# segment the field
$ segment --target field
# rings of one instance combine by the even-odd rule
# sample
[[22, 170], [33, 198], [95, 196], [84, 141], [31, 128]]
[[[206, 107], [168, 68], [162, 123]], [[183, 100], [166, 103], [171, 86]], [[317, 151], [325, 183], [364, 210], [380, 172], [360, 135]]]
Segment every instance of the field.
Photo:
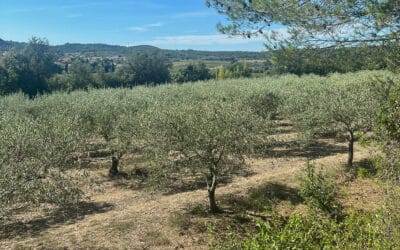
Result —
[[[226, 61], [220, 60], [204, 60], [201, 62], [204, 62], [207, 68], [213, 73], [214, 73], [222, 66], [226, 68], [232, 62], [225, 60]], [[238, 62], [245, 64], [247, 64], [249, 68], [250, 68], [257, 72], [260, 71], [265, 68], [264, 63], [265, 65], [265, 60], [238, 60]], [[173, 65], [171, 71], [172, 74], [176, 73], [180, 70], [191, 64], [198, 62], [199, 61], [191, 60], [180, 60], [182, 61], [177, 61], [173, 62]], [[256, 75], [258, 74], [253, 73]]]
[[[341, 206], [342, 212], [356, 211], [367, 213], [379, 211], [385, 201], [385, 186], [376, 178], [369, 167], [371, 161], [383, 154], [376, 144], [363, 142], [375, 137], [373, 127], [382, 101], [376, 80], [396, 77], [386, 71], [371, 71], [325, 77], [309, 76], [302, 77], [290, 76], [203, 82], [179, 85], [173, 84], [147, 88], [93, 90], [67, 93], [56, 93], [31, 99], [20, 94], [1, 98], [0, 125], [2, 167], [0, 181], [2, 227], [0, 241], [1, 249], [62, 249], [66, 248], [123, 249], [207, 249], [228, 241], [233, 234], [241, 240], [257, 232], [256, 224], [273, 216], [288, 217], [294, 214], [308, 215], [311, 210], [306, 199], [299, 194], [305, 173], [305, 164], [312, 163], [339, 187], [335, 199]], [[116, 165], [117, 172], [111, 173], [111, 165]]]

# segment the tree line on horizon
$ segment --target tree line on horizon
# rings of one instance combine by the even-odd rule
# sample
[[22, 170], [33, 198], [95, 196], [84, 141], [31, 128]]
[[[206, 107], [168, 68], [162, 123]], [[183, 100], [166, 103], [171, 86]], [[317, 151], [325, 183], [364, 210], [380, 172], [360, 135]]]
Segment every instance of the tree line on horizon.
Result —
[[393, 53], [393, 49], [399, 52], [399, 48], [388, 48], [377, 46], [347, 47], [336, 49], [332, 48], [310, 49], [304, 48], [284, 47], [266, 52], [266, 61], [261, 70], [251, 68], [244, 62], [233, 60], [227, 65], [222, 65], [215, 70], [208, 68], [204, 61], [190, 62], [175, 73], [171, 73], [172, 63], [161, 50], [144, 50], [133, 53], [119, 64], [107, 57], [91, 58], [76, 56], [67, 62], [59, 63], [59, 57], [51, 48], [47, 40], [33, 37], [22, 50], [12, 49], [0, 55], [0, 94], [5, 95], [17, 92], [22, 92], [31, 96], [56, 91], [71, 91], [80, 89], [97, 88], [131, 87], [141, 85], [155, 85], [173, 82], [181, 83], [215, 79], [219, 80], [231, 78], [251, 77], [255, 72], [262, 75], [285, 74], [293, 74], [300, 75], [307, 74], [326, 75], [337, 72], [342, 73], [364, 70], [371, 70], [384, 69], [390, 67], [385, 59], [388, 53]]

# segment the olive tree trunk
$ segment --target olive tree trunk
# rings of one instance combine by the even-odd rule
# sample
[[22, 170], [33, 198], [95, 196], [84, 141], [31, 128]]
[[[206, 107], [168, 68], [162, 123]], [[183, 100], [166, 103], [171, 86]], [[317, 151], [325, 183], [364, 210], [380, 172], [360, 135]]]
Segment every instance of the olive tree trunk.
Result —
[[119, 159], [117, 157], [113, 156], [112, 159], [112, 164], [109, 170], [109, 175], [110, 177], [114, 177], [118, 175], [119, 172], [118, 167], [119, 163]]
[[221, 211], [216, 202], [215, 195], [215, 193], [217, 185], [217, 175], [215, 166], [214, 165], [211, 169], [210, 167], [210, 174], [207, 181], [208, 196], [209, 198], [210, 212], [213, 213], [218, 213]]
[[348, 161], [347, 163], [348, 167], [352, 167], [353, 165], [354, 149], [354, 143], [355, 139], [354, 136], [354, 132], [351, 130], [349, 130], [349, 138], [348, 155]]

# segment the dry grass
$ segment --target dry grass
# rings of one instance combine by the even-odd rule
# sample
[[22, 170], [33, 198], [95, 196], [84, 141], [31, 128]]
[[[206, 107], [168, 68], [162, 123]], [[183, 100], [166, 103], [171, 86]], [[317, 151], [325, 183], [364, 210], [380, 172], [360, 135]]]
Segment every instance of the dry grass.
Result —
[[[207, 213], [207, 191], [200, 189], [166, 195], [147, 192], [135, 184], [135, 180], [112, 180], [107, 177], [107, 159], [96, 159], [101, 167], [88, 168], [96, 182], [97, 188], [90, 201], [73, 209], [74, 213], [69, 214], [65, 211], [59, 211], [46, 216], [28, 218], [15, 225], [4, 225], [0, 241], [0, 249], [34, 248], [39, 249], [79, 249], [83, 248], [98, 249], [208, 249], [210, 239], [209, 231], [214, 230], [222, 235], [228, 230], [245, 233], [253, 225], [256, 218], [247, 212], [262, 213], [266, 210], [273, 210], [285, 216], [295, 211], [304, 212], [306, 208], [297, 194], [297, 177], [306, 162], [311, 160], [318, 165], [322, 164], [327, 171], [335, 174], [341, 169], [340, 164], [346, 162], [345, 143], [329, 139], [318, 140], [306, 150], [302, 150], [294, 143], [295, 137], [289, 126], [285, 126], [279, 135], [274, 136], [283, 143], [270, 154], [247, 160], [253, 175], [235, 176], [231, 182], [221, 185], [217, 190], [217, 198], [222, 208], [232, 212], [215, 215]], [[338, 181], [343, 183], [343, 195], [341, 199], [346, 206], [364, 209], [375, 209], [379, 206], [382, 196], [382, 190], [370, 179], [355, 179], [350, 181], [337, 175]], [[370, 157], [372, 150], [356, 146], [355, 162]], [[126, 165], [124, 170], [127, 171], [135, 166]]]

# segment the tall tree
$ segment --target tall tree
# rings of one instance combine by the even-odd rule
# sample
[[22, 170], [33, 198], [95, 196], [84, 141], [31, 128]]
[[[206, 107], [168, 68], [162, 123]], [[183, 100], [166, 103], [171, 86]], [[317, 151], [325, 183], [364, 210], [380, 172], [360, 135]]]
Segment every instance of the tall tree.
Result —
[[8, 73], [6, 69], [0, 64], [0, 95], [7, 94], [5, 93], [9, 92], [8, 90]]
[[209, 70], [203, 62], [199, 62], [195, 64], [191, 63], [184, 68], [179, 70], [179, 72], [174, 76], [174, 80], [179, 83], [186, 82], [192, 82], [196, 81], [207, 80], [211, 78], [211, 74]]
[[158, 52], [139, 52], [134, 54], [133, 54], [121, 68], [119, 68], [118, 74], [121, 75], [122, 80], [127, 86], [131, 86], [147, 84], [159, 84], [169, 82], [171, 79], [170, 73], [171, 63], [162, 53]]
[[10, 93], [18, 91], [21, 91], [31, 96], [35, 95], [38, 93], [42, 93], [48, 90], [47, 81], [51, 76], [59, 70], [57, 65], [55, 63], [55, 54], [51, 51], [47, 40], [39, 38], [33, 37], [25, 47], [23, 51], [19, 52], [16, 50], [12, 50], [6, 54], [2, 61], [3, 66], [7, 72], [8, 78], [7, 88], [2, 92]]
[[70, 89], [86, 89], [90, 87], [95, 87], [96, 85], [92, 76], [92, 69], [89, 63], [79, 58], [75, 58], [68, 66], [68, 70], [69, 82], [68, 84]]

